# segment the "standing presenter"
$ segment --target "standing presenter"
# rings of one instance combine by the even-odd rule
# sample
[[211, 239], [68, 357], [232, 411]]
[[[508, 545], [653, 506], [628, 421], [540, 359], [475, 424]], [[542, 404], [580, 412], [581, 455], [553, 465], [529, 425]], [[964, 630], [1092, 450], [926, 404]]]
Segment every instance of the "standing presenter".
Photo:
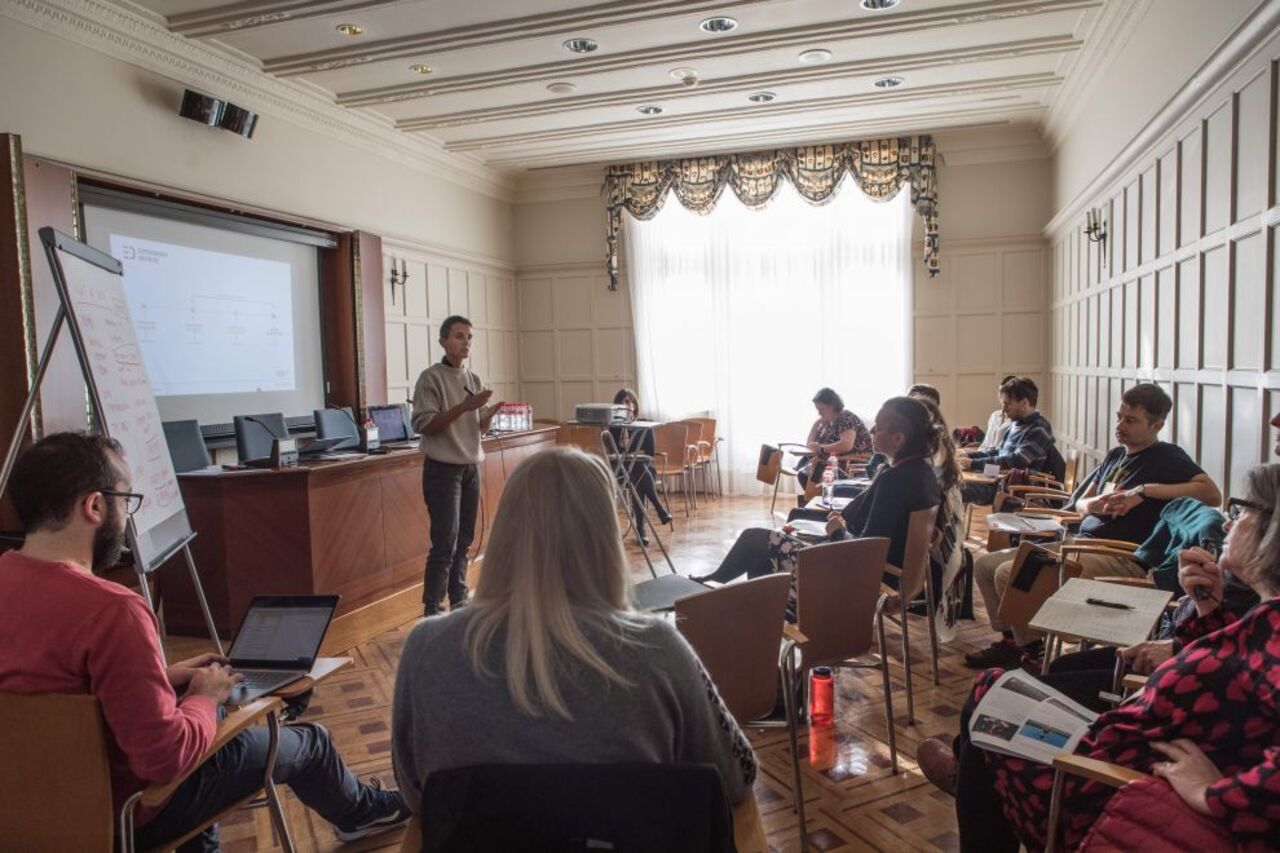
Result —
[[467, 597], [466, 577], [469, 547], [473, 541], [480, 497], [479, 465], [483, 458], [481, 439], [500, 404], [487, 406], [493, 392], [484, 388], [479, 377], [464, 365], [470, 351], [473, 334], [470, 320], [454, 314], [442, 322], [439, 341], [445, 353], [441, 361], [422, 371], [414, 389], [412, 423], [415, 430], [424, 437], [423, 493], [430, 520], [430, 548], [426, 562], [423, 600], [425, 617], [440, 614], [446, 591], [451, 610], [465, 604]]

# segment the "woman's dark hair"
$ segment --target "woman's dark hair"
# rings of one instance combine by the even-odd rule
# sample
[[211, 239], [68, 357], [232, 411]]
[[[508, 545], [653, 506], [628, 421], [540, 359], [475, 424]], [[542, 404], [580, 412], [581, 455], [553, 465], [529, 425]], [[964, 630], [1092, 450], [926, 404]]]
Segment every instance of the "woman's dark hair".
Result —
[[905, 441], [898, 455], [904, 457], [922, 456], [929, 459], [939, 450], [939, 439], [933, 417], [925, 402], [917, 398], [905, 397], [894, 397], [885, 401], [881, 409], [890, 417], [890, 429], [904, 434]]
[[629, 401], [633, 403], [638, 413], [639, 405], [638, 396], [634, 390], [624, 387], [619, 390], [614, 396], [613, 401], [613, 405], [622, 405]]
[[941, 404], [941, 398], [939, 390], [930, 384], [918, 383], [912, 385], [908, 390], [908, 396], [911, 397], [928, 399], [937, 405]]
[[33, 445], [18, 458], [10, 477], [8, 493], [19, 520], [27, 533], [45, 529], [58, 529], [65, 523], [76, 501], [89, 493], [115, 487], [120, 474], [115, 458], [122, 458], [122, 450], [119, 442], [101, 435], [78, 432], [52, 433]]
[[944, 493], [949, 491], [959, 483], [961, 476], [961, 470], [956, 457], [956, 447], [944, 417], [939, 407], [928, 399], [916, 399], [929, 411], [934, 427], [936, 442], [936, 449], [931, 459], [940, 453], [942, 458], [935, 461], [939, 469], [939, 485]]
[[820, 404], [828, 406], [832, 408], [838, 413], [844, 410], [844, 404], [842, 399], [839, 394], [832, 389], [827, 387], [822, 387], [815, 395], [812, 399], [813, 404]]

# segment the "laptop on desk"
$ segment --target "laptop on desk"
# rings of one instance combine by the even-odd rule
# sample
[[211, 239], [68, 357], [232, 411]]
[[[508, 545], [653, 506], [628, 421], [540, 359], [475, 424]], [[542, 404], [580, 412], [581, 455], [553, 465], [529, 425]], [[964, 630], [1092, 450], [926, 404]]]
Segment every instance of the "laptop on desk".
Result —
[[254, 598], [245, 614], [228, 656], [233, 670], [246, 678], [234, 688], [227, 705], [241, 705], [274, 691], [305, 676], [310, 672], [339, 601], [338, 595], [260, 596]]

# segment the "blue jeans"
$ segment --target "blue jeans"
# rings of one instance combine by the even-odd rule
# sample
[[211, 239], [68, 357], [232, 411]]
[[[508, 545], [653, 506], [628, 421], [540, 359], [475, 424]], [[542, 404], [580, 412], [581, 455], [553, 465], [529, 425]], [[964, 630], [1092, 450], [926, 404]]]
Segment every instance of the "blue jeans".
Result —
[[[269, 732], [265, 726], [257, 726], [242, 733], [217, 752], [180, 785], [171, 799], [154, 818], [136, 830], [137, 849], [150, 849], [182, 835], [261, 788], [269, 746]], [[361, 784], [341, 760], [326, 729], [316, 723], [282, 726], [273, 777], [277, 784], [287, 784], [302, 803], [331, 823], [351, 825], [373, 805], [372, 789]], [[178, 848], [181, 853], [193, 853], [220, 849], [216, 824]]]

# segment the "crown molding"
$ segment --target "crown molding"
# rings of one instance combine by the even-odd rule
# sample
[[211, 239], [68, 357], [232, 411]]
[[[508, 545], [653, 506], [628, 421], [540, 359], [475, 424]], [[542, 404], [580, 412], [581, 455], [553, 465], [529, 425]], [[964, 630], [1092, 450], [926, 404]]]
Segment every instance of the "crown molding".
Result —
[[723, 9], [725, 5], [721, 0], [612, 0], [592, 6], [560, 10], [378, 40], [368, 41], [323, 50], [264, 59], [264, 71], [282, 76], [293, 76], [372, 63], [420, 56], [569, 33], [573, 31], [618, 26], [667, 18], [674, 14], [691, 14]]
[[606, 170], [600, 165], [588, 165], [539, 169], [523, 173], [517, 182], [515, 204], [524, 204], [592, 198], [600, 198]]
[[648, 140], [623, 142], [611, 146], [593, 145], [589, 151], [567, 152], [539, 152], [517, 151], [507, 155], [497, 154], [490, 164], [512, 169], [535, 169], [671, 158], [705, 156], [781, 146], [826, 144], [889, 135], [908, 135], [918, 133], [935, 133], [942, 130], [1006, 127], [1016, 120], [1037, 121], [1043, 117], [1044, 107], [1038, 103], [1013, 106], [994, 106], [986, 110], [944, 111], [870, 120], [866, 119], [786, 128], [773, 131], [749, 130], [696, 139], [665, 142]]
[[1046, 235], [1051, 235], [1073, 220], [1094, 199], [1110, 194], [1136, 165], [1155, 148], [1178, 129], [1187, 116], [1193, 113], [1243, 65], [1253, 59], [1261, 49], [1271, 42], [1280, 26], [1280, 0], [1266, 0], [1234, 31], [1192, 75], [1183, 87], [1175, 93], [1102, 171], [1056, 213], [1044, 229]]
[[218, 6], [170, 16], [167, 20], [167, 26], [172, 32], [191, 38], [199, 38], [248, 31], [286, 22], [293, 22], [345, 12], [361, 12], [403, 2], [407, 0], [246, 0], [234, 4]]
[[779, 72], [761, 72], [713, 80], [703, 80], [694, 88], [665, 85], [525, 103], [402, 119], [395, 125], [401, 130], [419, 130], [465, 125], [479, 122], [559, 114], [571, 111], [660, 100], [670, 102], [726, 91], [744, 91], [756, 87], [778, 87], [782, 85], [820, 80], [828, 83], [848, 77], [880, 75], [953, 65], [994, 61], [1038, 55], [1067, 53], [1080, 49], [1083, 43], [1067, 35], [1056, 35], [1041, 38], [897, 56], [869, 58], [840, 64], [800, 67]]
[[[721, 38], [711, 42], [703, 40], [597, 56], [590, 56], [514, 68], [338, 93], [338, 104], [366, 106], [410, 100], [427, 96], [488, 89], [507, 84], [557, 79], [568, 75], [578, 77], [663, 63], [705, 63], [707, 59], [752, 53], [764, 49], [820, 47], [834, 40], [917, 33], [946, 26], [990, 23], [996, 21], [1100, 6], [1105, 0], [982, 0], [959, 6], [905, 12], [888, 16], [862, 17]], [[331, 65], [323, 69], [315, 68], [309, 70], [330, 70], [343, 65]], [[265, 70], [278, 73], [269, 61]]]
[[1061, 78], [1049, 71], [1013, 76], [883, 92], [868, 92], [755, 107], [749, 110], [739, 107], [663, 117], [635, 119], [464, 139], [446, 143], [446, 151], [466, 151], [578, 139], [595, 149], [594, 135], [614, 133], [636, 134], [648, 131], [671, 129], [712, 121], [761, 120], [821, 110], [837, 110], [850, 107], [909, 103], [939, 97], [961, 97], [969, 95], [989, 95], [1052, 87], [1060, 84]]
[[406, 137], [383, 120], [341, 108], [311, 87], [269, 77], [248, 61], [203, 43], [171, 33], [156, 19], [101, 0], [1, 0], [0, 15], [192, 87], [214, 91], [264, 115], [270, 115], [433, 176], [505, 201], [512, 200], [511, 183], [475, 158], [450, 154], [432, 139]]
[[429, 263], [433, 260], [455, 261], [489, 274], [499, 274], [514, 277], [518, 268], [514, 263], [489, 256], [430, 244], [410, 237], [393, 235], [383, 237], [382, 241], [383, 253], [397, 256], [401, 253], [408, 253], [413, 259]]
[[1106, 81], [1108, 71], [1136, 31], [1155, 0], [1108, 0], [1096, 18], [1090, 31], [1085, 37], [1083, 49], [1069, 58], [1065, 67], [1060, 69], [1066, 81], [1051, 100], [1045, 123], [1045, 134], [1050, 143], [1050, 151], [1055, 151], [1081, 113], [1091, 106], [1091, 95]]

